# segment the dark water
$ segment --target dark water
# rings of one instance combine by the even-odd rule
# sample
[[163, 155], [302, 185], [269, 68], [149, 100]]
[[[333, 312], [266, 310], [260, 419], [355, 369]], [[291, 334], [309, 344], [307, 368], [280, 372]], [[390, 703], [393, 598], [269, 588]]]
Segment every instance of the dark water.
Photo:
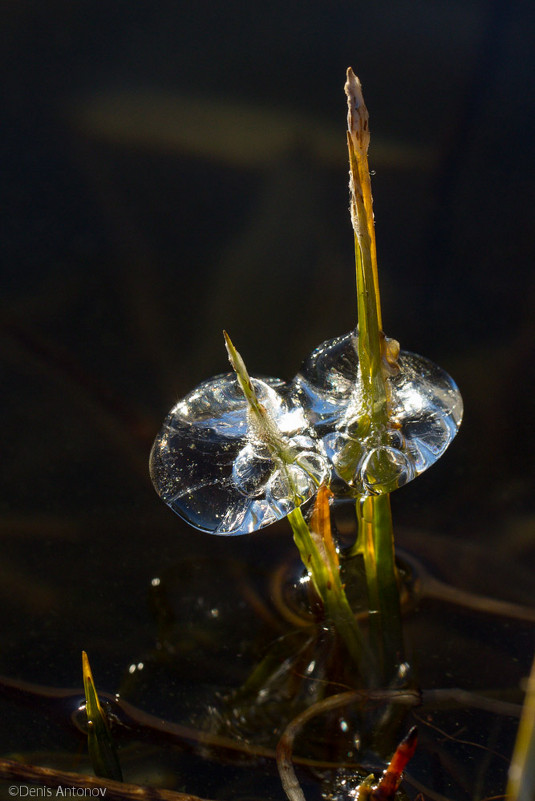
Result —
[[[448, 370], [464, 393], [465, 419], [460, 434], [440, 463], [392, 498], [399, 544], [437, 578], [456, 588], [529, 606], [534, 602], [533, 417], [533, 106], [528, 88], [533, 66], [531, 6], [524, 2], [384, 3], [170, 3], [4, 3], [2, 100], [2, 480], [0, 588], [3, 604], [0, 673], [14, 680], [74, 691], [67, 701], [2, 696], [1, 752], [77, 770], [85, 742], [69, 722], [81, 683], [81, 649], [88, 651], [99, 688], [112, 694], [124, 686], [138, 707], [171, 721], [197, 723], [216, 693], [239, 686], [272, 635], [257, 626], [240, 582], [217, 566], [237, 563], [262, 598], [271, 597], [267, 577], [292, 551], [286, 528], [226, 541], [191, 531], [160, 502], [150, 485], [147, 463], [151, 443], [167, 410], [197, 383], [228, 368], [220, 329], [226, 327], [253, 372], [290, 378], [314, 346], [355, 324], [352, 237], [347, 210], [344, 75], [350, 63], [362, 79], [372, 127], [371, 161], [385, 330], [409, 350], [424, 354]], [[406, 621], [414, 662], [428, 689], [461, 687], [519, 705], [533, 653], [533, 625], [428, 597]], [[514, 715], [441, 703], [418, 713], [424, 734], [412, 771], [420, 783], [455, 801], [502, 793], [517, 721]], [[221, 799], [282, 798], [273, 761], [259, 759], [254, 771], [148, 738], [134, 759], [128, 736], [121, 740], [126, 775]], [[170, 590], [172, 612], [186, 621], [180, 635], [184, 655], [159, 664], [154, 656], [163, 619], [150, 582], [159, 576]], [[202, 637], [194, 632], [198, 599], [226, 612]]]

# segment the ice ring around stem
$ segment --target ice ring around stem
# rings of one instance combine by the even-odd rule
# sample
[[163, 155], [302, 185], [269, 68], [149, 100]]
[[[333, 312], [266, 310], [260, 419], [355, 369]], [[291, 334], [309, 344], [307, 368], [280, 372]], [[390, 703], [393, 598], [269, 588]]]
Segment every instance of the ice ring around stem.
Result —
[[423, 472], [440, 458], [458, 431], [462, 419], [463, 407], [461, 395], [454, 381], [446, 372], [424, 357], [402, 350], [398, 360], [399, 369], [389, 369], [386, 379], [388, 406], [388, 423], [379, 428], [374, 425], [368, 402], [363, 396], [357, 351], [357, 333], [352, 333], [324, 342], [310, 355], [293, 381], [293, 392], [296, 399], [304, 408], [311, 423], [347, 492], [354, 495], [382, 494], [400, 487]]
[[251, 379], [259, 402], [268, 414], [277, 431], [279, 451], [260, 437], [251, 418], [249, 407], [234, 374], [225, 374], [205, 381], [175, 405], [166, 418], [153, 446], [150, 459], [151, 478], [158, 493], [174, 512], [198, 529], [219, 535], [238, 535], [258, 530], [284, 517], [315, 493], [319, 485], [327, 479], [329, 472], [328, 463], [300, 405], [286, 395], [286, 385], [278, 379]]

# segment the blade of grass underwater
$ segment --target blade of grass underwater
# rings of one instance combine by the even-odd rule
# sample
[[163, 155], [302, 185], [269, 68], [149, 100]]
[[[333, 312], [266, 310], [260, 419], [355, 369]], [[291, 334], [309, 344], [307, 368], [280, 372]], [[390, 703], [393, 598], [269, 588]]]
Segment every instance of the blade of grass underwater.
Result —
[[82, 651], [83, 680], [86, 703], [86, 711], [88, 726], [88, 748], [94, 771], [96, 776], [123, 782], [122, 772], [105, 713], [100, 703], [96, 690], [87, 653]]

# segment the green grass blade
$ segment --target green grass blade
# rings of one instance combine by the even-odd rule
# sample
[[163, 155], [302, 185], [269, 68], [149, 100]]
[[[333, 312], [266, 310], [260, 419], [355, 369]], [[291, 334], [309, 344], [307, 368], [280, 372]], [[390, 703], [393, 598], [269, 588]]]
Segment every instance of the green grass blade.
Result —
[[230, 363], [236, 375], [237, 380], [248, 406], [249, 416], [249, 423], [255, 434], [267, 447], [273, 457], [287, 464], [294, 461], [295, 455], [287, 446], [275, 422], [268, 413], [265, 407], [259, 402], [252, 382], [243, 359], [234, 346], [228, 334], [224, 330], [225, 343]]
[[382, 365], [383, 347], [382, 326], [370, 176], [367, 155], [370, 138], [368, 113], [363, 99], [360, 81], [349, 67], [345, 89], [348, 101], [348, 143], [350, 174], [350, 209], [355, 238], [356, 278], [359, 331], [358, 352], [364, 396], [367, 401], [366, 406], [373, 426], [385, 425], [387, 415], [386, 388]]
[[509, 771], [509, 778], [507, 788], [507, 801], [532, 801], [535, 796], [535, 659], [531, 671], [526, 692], [525, 700], [512, 759]]
[[123, 782], [122, 772], [105, 713], [100, 703], [96, 690], [87, 654], [84, 650], [82, 654], [83, 680], [86, 703], [86, 711], [88, 726], [88, 748], [94, 772], [96, 776]]

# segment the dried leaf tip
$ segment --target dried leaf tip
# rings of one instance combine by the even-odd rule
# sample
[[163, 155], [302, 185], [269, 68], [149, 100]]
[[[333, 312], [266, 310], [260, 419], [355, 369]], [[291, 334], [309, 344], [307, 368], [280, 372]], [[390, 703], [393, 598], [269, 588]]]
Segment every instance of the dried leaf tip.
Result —
[[360, 80], [354, 73], [351, 67], [347, 68], [347, 79], [344, 87], [348, 102], [348, 130], [354, 148], [359, 155], [366, 155], [368, 150], [370, 140], [369, 125], [369, 115], [364, 102]]

